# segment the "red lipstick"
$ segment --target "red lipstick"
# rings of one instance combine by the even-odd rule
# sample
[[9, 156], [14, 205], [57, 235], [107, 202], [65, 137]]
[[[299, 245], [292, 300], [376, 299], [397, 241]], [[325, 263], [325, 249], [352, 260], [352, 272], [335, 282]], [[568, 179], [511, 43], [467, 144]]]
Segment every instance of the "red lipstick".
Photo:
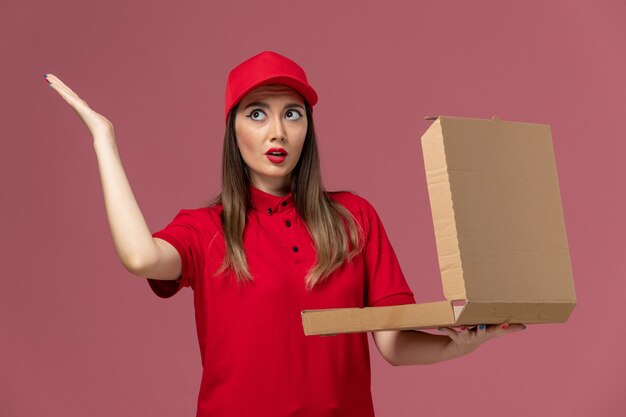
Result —
[[273, 163], [278, 164], [283, 163], [286, 158], [288, 154], [288, 152], [282, 148], [270, 148], [265, 154], [268, 159]]

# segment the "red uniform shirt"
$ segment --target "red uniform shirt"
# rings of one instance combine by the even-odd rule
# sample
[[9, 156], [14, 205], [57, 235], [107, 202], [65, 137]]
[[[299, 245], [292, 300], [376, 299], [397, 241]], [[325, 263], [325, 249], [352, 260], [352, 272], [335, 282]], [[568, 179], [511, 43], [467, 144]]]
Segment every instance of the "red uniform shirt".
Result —
[[330, 197], [348, 209], [362, 226], [365, 237], [365, 249], [349, 263], [345, 263], [322, 284], [306, 293], [304, 277], [316, 258], [313, 242], [302, 220], [297, 215], [292, 195], [278, 197], [249, 186], [251, 207], [248, 211], [243, 241], [253, 282], [239, 288], [231, 272], [215, 277], [210, 276], [219, 268], [225, 254], [225, 243], [219, 216], [223, 206], [194, 209], [182, 209], [166, 227], [152, 235], [173, 244], [181, 256], [182, 276], [174, 281], [147, 279], [156, 295], [165, 298], [172, 296], [184, 286], [190, 286], [194, 292], [195, 316], [203, 370], [197, 407], [197, 417], [261, 417], [312, 416], [370, 417], [374, 415], [370, 386], [370, 365], [367, 333], [340, 334], [326, 337], [304, 335], [301, 319], [301, 310], [314, 309], [394, 305], [416, 303], [413, 294], [406, 281], [379, 217], [369, 201], [350, 192], [331, 192]]

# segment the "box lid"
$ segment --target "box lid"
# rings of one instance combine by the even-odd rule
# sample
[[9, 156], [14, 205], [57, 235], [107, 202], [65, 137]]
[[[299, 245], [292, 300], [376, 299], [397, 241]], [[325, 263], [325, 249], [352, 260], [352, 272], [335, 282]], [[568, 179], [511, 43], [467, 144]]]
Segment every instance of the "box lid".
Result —
[[509, 302], [516, 303], [571, 302], [576, 301], [550, 128], [547, 124], [528, 123], [443, 116], [438, 116], [421, 138], [429, 197], [434, 226], [439, 263], [444, 293], [448, 300], [466, 300], [474, 302]]

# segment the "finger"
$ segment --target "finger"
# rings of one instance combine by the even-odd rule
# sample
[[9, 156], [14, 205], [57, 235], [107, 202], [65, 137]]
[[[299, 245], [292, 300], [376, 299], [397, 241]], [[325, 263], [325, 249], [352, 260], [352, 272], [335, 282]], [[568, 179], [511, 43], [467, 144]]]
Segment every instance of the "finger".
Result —
[[79, 116], [85, 123], [87, 117], [88, 111], [91, 110], [87, 103], [66, 87], [63, 86], [54, 82], [50, 82], [50, 86], [57, 91], [57, 92], [72, 108]]
[[505, 322], [497, 325], [494, 325], [492, 330], [488, 332], [495, 337], [501, 336], [507, 334], [514, 332], [521, 331], [527, 327], [522, 324], [510, 324]]
[[476, 336], [481, 339], [485, 337], [486, 335], [486, 326], [485, 324], [481, 324], [477, 326], [476, 327]]
[[73, 90], [66, 85], [57, 77], [52, 74], [46, 74], [46, 78], [52, 87], [59, 92], [68, 103], [75, 105], [80, 102], [86, 104]]
[[72, 95], [74, 95], [78, 97], [76, 93], [64, 83], [57, 77], [53, 74], [49, 73], [45, 75], [48, 82], [52, 84], [56, 87], [62, 89]]
[[53, 88], [64, 99], [71, 105], [75, 107], [82, 101], [79, 97], [68, 88], [59, 83], [52, 79], [49, 82], [49, 86]]
[[459, 342], [470, 339], [473, 333], [469, 326], [465, 325], [459, 326], [456, 341]]
[[471, 332], [470, 328], [466, 325], [462, 325], [457, 327], [456, 334], [455, 342], [460, 343], [465, 340], [471, 336]]
[[488, 325], [485, 329], [485, 335], [491, 337], [497, 337], [505, 334], [508, 332], [509, 324], [505, 322], [504, 323]]
[[68, 95], [68, 93], [58, 86], [52, 87], [57, 91], [62, 98], [66, 101], [77, 115], [86, 123], [88, 110], [90, 109], [88, 105], [83, 101], [72, 96]]
[[509, 327], [509, 332], [515, 332], [524, 330], [528, 327], [526, 325], [522, 324], [510, 324]]
[[441, 327], [443, 328], [439, 328], [439, 330], [447, 335], [456, 342], [458, 340], [458, 336], [457, 331], [452, 328], [446, 327]]

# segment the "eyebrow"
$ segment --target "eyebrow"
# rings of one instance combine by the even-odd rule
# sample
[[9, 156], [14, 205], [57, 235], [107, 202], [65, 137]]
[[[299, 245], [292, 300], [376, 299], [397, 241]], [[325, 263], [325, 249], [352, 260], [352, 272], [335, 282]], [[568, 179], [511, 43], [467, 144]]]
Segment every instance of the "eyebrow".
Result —
[[[260, 102], [256, 101], [258, 102], [252, 102], [245, 106], [244, 110], [250, 107], [256, 106], [264, 108], [269, 109], [269, 105], [264, 102]], [[291, 107], [299, 107], [303, 109], [304, 110], [303, 106], [297, 103], [289, 103], [284, 106], [284, 108]]]

